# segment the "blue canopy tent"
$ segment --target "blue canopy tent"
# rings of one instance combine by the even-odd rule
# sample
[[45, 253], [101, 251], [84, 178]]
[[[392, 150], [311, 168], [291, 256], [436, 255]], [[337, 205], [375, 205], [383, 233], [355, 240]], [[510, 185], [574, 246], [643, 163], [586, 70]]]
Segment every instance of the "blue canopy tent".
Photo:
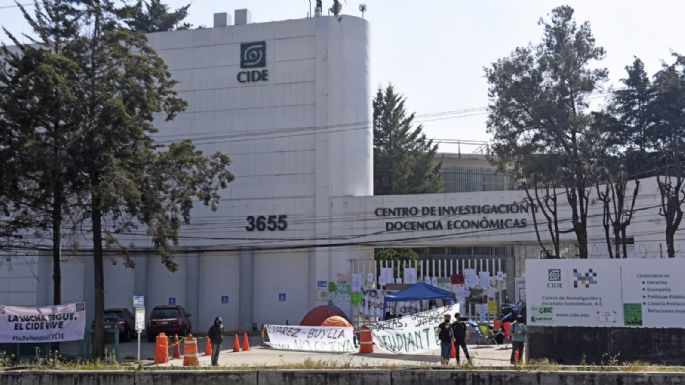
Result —
[[448, 300], [450, 305], [457, 301], [454, 293], [422, 282], [419, 282], [404, 289], [384, 296], [383, 310], [383, 314], [386, 314], [387, 310], [387, 302], [427, 300], [432, 300], [439, 299]]

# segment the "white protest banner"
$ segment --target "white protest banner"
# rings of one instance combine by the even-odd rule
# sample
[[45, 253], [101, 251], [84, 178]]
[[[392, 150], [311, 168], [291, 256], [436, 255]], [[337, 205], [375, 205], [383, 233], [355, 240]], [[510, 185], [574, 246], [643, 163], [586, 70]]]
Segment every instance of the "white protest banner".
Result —
[[84, 335], [86, 316], [84, 302], [40, 307], [24, 307], [0, 305], [0, 343], [45, 343], [78, 340], [82, 340]]
[[685, 259], [583, 259], [569, 259], [567, 260], [526, 260], [527, 313], [529, 324], [544, 326], [642, 327], [658, 327], [681, 328], [685, 327], [683, 320], [685, 316]]
[[278, 325], [265, 325], [269, 339], [265, 344], [276, 349], [303, 351], [330, 352], [354, 352], [358, 350], [354, 347], [353, 338], [353, 327], [320, 327], [300, 326]]
[[374, 343], [377, 347], [392, 353], [411, 353], [424, 352], [439, 349], [440, 345], [437, 335], [436, 330], [439, 324], [444, 321], [444, 315], [449, 314], [452, 316], [459, 311], [460, 307], [459, 303], [448, 306], [439, 308], [385, 321], [373, 323], [369, 325], [371, 330]]

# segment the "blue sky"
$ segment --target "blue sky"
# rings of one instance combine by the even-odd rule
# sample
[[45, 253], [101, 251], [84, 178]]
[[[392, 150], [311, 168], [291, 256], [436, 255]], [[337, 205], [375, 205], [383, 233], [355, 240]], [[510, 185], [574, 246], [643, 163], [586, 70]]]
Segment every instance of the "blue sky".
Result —
[[[423, 1], [389, 0], [346, 0], [341, 13], [360, 16], [359, 3], [367, 4], [366, 18], [371, 24], [371, 75], [373, 88], [392, 82], [398, 91], [406, 96], [408, 109], [417, 113], [429, 137], [438, 139], [486, 141], [489, 137], [485, 129], [486, 117], [483, 108], [487, 106], [487, 83], [484, 77], [483, 67], [507, 55], [516, 47], [538, 42], [543, 31], [537, 22], [558, 5], [567, 4], [575, 8], [577, 21], [590, 21], [597, 43], [607, 49], [607, 56], [601, 64], [609, 69], [611, 81], [607, 86], [616, 86], [624, 75], [624, 68], [636, 55], [643, 60], [650, 74], [658, 70], [663, 61], [670, 61], [671, 52], [685, 53], [685, 24], [681, 20], [685, 12], [685, 1], [587, 1], [583, 0], [562, 2], [537, 0], [481, 1], [446, 0]], [[306, 17], [309, 10], [309, 0], [193, 0], [190, 9], [189, 23], [211, 26], [214, 12], [231, 12], [235, 9], [246, 8], [251, 9], [253, 23]], [[0, 0], [0, 24], [14, 33], [30, 32], [15, 8], [1, 8], [14, 3], [9, 0]], [[440, 150], [453, 152], [458, 150], [455, 144], [441, 143]], [[166, 0], [167, 4], [176, 7], [189, 2], [180, 0]], [[467, 153], [474, 148], [463, 145], [460, 150]], [[333, 0], [324, 0], [324, 8], [330, 7]]]

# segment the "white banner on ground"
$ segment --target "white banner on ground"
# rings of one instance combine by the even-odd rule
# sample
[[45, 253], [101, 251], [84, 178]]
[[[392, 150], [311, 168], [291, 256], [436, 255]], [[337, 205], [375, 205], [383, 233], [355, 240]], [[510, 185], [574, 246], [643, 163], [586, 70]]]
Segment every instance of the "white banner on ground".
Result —
[[86, 320], [85, 307], [85, 302], [39, 307], [25, 307], [0, 305], [0, 343], [45, 343], [78, 340], [83, 340]]
[[530, 325], [551, 326], [636, 327], [666, 327], [681, 328], [685, 327], [683, 320], [685, 316], [685, 259], [583, 259], [585, 260], [526, 260], [527, 317]]
[[371, 330], [374, 344], [378, 347], [388, 352], [401, 354], [412, 353], [425, 352], [441, 348], [437, 335], [437, 328], [440, 323], [444, 321], [444, 315], [449, 314], [454, 318], [454, 314], [459, 312], [460, 305], [458, 304], [448, 306], [439, 308], [385, 321], [373, 323], [369, 325]]
[[354, 332], [352, 327], [320, 327], [300, 326], [278, 325], [265, 325], [270, 341], [264, 343], [276, 349], [303, 351], [332, 352], [355, 352], [353, 338]]

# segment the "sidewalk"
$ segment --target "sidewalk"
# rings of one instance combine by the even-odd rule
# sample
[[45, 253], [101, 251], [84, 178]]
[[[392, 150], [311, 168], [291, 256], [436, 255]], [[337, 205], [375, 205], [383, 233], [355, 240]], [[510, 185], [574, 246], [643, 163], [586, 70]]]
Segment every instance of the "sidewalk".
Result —
[[[256, 346], [245, 352], [235, 352], [231, 349], [222, 350], [219, 357], [219, 366], [234, 367], [258, 367], [262, 368], [301, 365], [355, 367], [359, 368], [368, 367], [434, 367], [440, 365], [439, 351], [417, 354], [406, 355], [392, 354], [375, 349], [374, 353], [369, 354], [349, 353], [329, 353], [276, 350], [266, 346]], [[508, 366], [511, 350], [500, 346], [483, 346], [473, 345], [468, 348], [475, 366]], [[160, 365], [164, 367], [183, 366], [183, 359], [172, 360], [168, 363]], [[200, 366], [210, 366], [210, 357], [200, 353]], [[457, 363], [453, 358], [450, 363], [453, 367]]]
[[[249, 337], [251, 349], [246, 352], [233, 352], [231, 338], [225, 337], [219, 359], [219, 365], [226, 367], [275, 367], [303, 365], [353, 367], [417, 367], [440, 366], [439, 351], [416, 354], [402, 355], [385, 352], [375, 347], [374, 352], [370, 354], [348, 353], [331, 353], [276, 350], [262, 344], [261, 337], [257, 336]], [[469, 345], [469, 351], [475, 366], [508, 366], [511, 352], [511, 344], [506, 348], [502, 345]], [[135, 361], [137, 352], [137, 341], [132, 341], [120, 344], [120, 356], [123, 361]], [[141, 341], [141, 360], [147, 365], [153, 365], [154, 349], [154, 343]], [[62, 343], [61, 354], [66, 357], [77, 356], [80, 348], [80, 343]], [[210, 366], [210, 357], [204, 355], [204, 342], [200, 339], [199, 354], [200, 366]], [[172, 349], [170, 344], [169, 352], [170, 362], [158, 366], [164, 367], [183, 366], [183, 359], [171, 359]], [[453, 358], [450, 363], [453, 367], [456, 363]]]

